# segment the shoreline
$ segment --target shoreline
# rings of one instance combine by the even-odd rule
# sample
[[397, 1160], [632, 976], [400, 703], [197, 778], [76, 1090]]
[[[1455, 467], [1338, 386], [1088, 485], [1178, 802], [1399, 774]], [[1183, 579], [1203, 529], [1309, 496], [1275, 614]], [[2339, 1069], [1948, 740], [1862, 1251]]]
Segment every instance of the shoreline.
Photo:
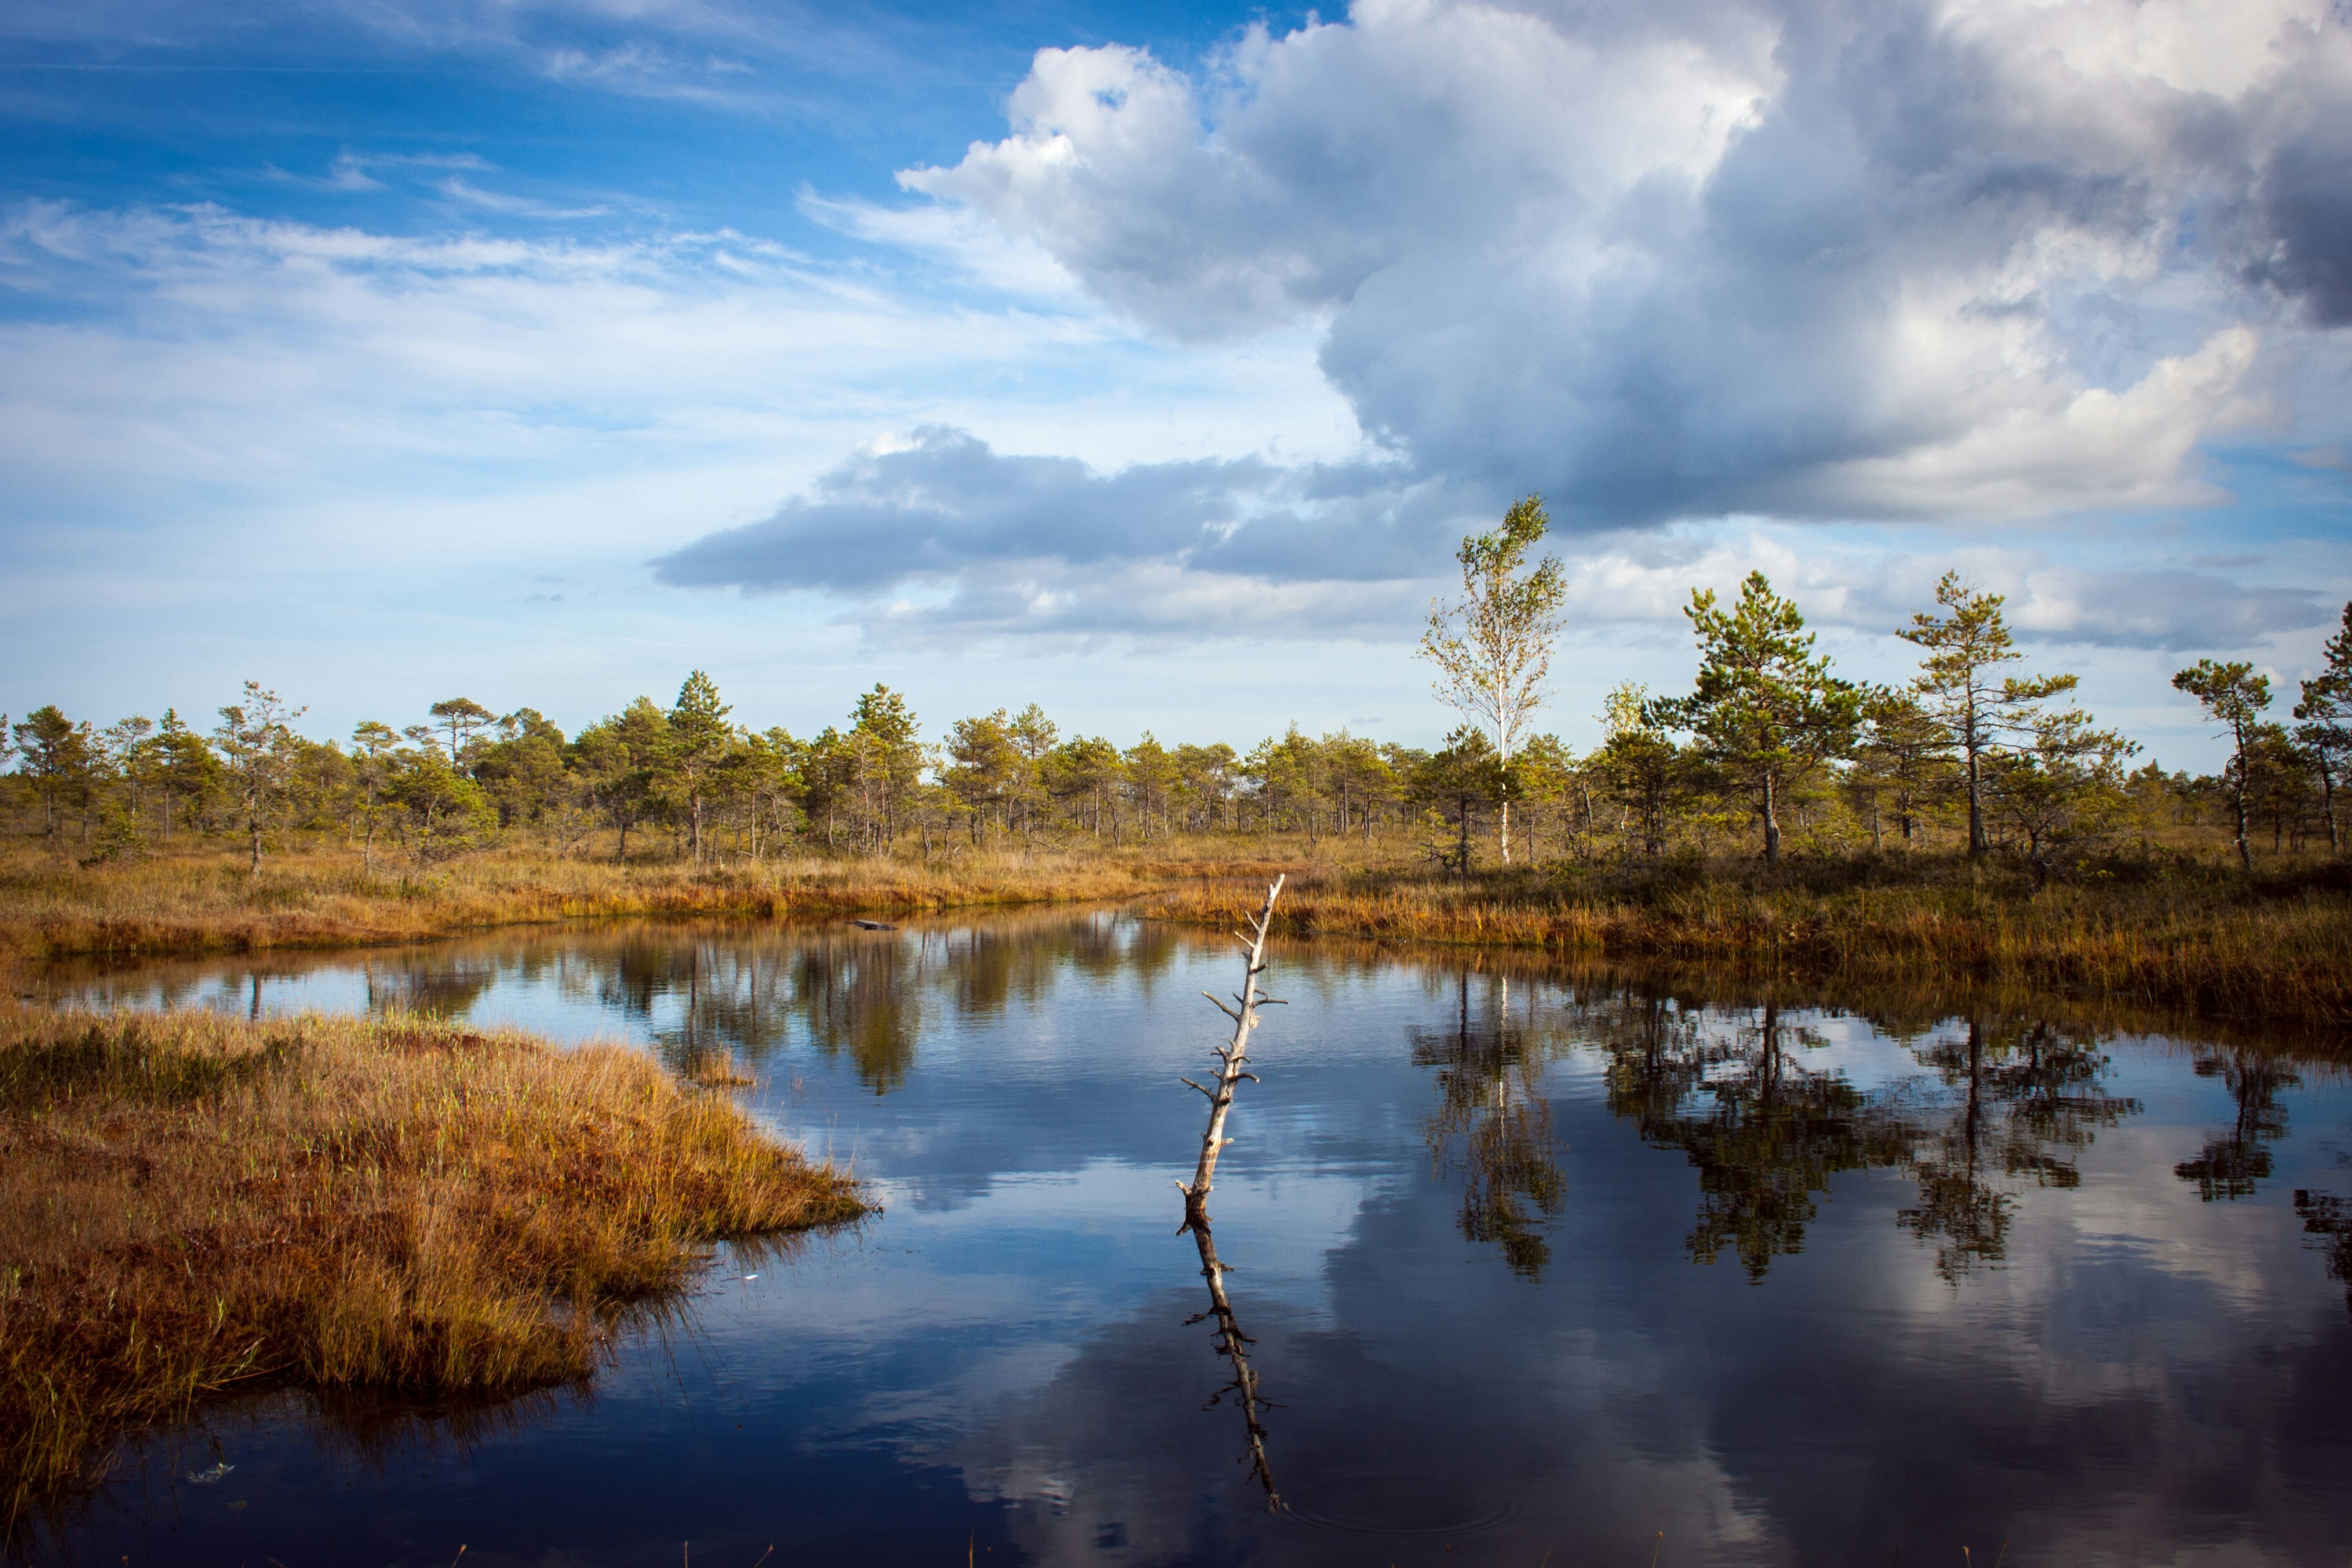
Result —
[[76, 958], [116, 962], [386, 946], [510, 929], [637, 920], [791, 921], [1111, 903], [1147, 918], [1221, 930], [1255, 907], [1276, 870], [1288, 875], [1276, 931], [1427, 945], [1542, 951], [1579, 959], [1722, 964], [1811, 979], [1872, 982], [1930, 973], [1975, 983], [2046, 987], [2224, 1017], [2352, 1027], [2352, 866], [2314, 860], [2249, 876], [2178, 857], [2113, 862], [2074, 880], [2040, 885], [2021, 868], [1922, 856], [1790, 862], [1766, 868], [1751, 861], [1551, 866], [1446, 879], [1412, 866], [1332, 863], [1267, 845], [1264, 855], [1182, 858], [1145, 849], [978, 858], [946, 866], [826, 860], [765, 866], [614, 865], [511, 855], [454, 864], [426, 874], [365, 873], [343, 856], [290, 857], [250, 879], [226, 857], [57, 871], [18, 866], [0, 870], [0, 949], [23, 966]]
[[[250, 1021], [194, 1009], [135, 1015], [0, 1005], [0, 1540], [44, 1505], [99, 1485], [118, 1438], [184, 1417], [214, 1395], [276, 1388], [490, 1400], [591, 1380], [631, 1329], [676, 1308], [721, 1241], [770, 1247], [873, 1212], [854, 1177], [772, 1138], [727, 1096], [676, 1079], [642, 1053], [614, 1046], [560, 1049], [535, 1036], [402, 1015], [374, 1019], [310, 1015]], [[729, 1068], [698, 1079], [715, 1088], [740, 1082]]]

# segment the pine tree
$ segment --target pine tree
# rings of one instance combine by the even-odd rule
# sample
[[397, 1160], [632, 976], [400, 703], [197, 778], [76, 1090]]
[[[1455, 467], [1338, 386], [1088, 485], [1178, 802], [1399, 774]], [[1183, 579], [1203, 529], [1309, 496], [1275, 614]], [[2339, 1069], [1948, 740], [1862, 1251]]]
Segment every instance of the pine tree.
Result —
[[667, 715], [667, 732], [660, 766], [670, 793], [683, 805], [688, 822], [688, 852], [697, 862], [704, 858], [704, 822], [718, 773], [736, 740], [735, 730], [727, 721], [731, 709], [720, 701], [719, 689], [709, 675], [697, 668], [683, 682], [677, 701]]
[[1986, 763], [2007, 745], [2024, 742], [2038, 732], [2037, 703], [2075, 689], [2077, 679], [2070, 674], [2026, 679], [1996, 675], [2001, 667], [2021, 659], [2001, 612], [2006, 598], [1969, 586], [1957, 573], [1947, 573], [1937, 584], [1937, 600], [1948, 615], [1916, 614], [1911, 627], [1896, 634], [1927, 651], [1913, 686], [1925, 711], [1948, 731], [1958, 752], [1969, 816], [1969, 854], [1980, 857], [1987, 849], [1983, 792]]
[[1851, 749], [1861, 719], [1862, 693], [1853, 684], [1830, 675], [1828, 658], [1812, 653], [1815, 639], [1794, 604], [1776, 594], [1761, 572], [1751, 572], [1733, 609], [1719, 610], [1713, 591], [1696, 591], [1686, 612], [1702, 648], [1702, 664], [1692, 695], [1655, 705], [1659, 721], [1693, 733], [1700, 754], [1751, 795], [1764, 827], [1764, 854], [1768, 863], [1780, 859], [1782, 838], [1778, 812], [1794, 784]]
[[2267, 677], [2256, 674], [2246, 661], [2218, 662], [2208, 658], [2172, 677], [2175, 688], [2198, 699], [2210, 720], [2223, 727], [2232, 742], [2232, 758], [2224, 770], [2224, 782], [2233, 806], [2236, 847], [2244, 870], [2252, 870], [2248, 836], [2251, 752], [2261, 714], [2270, 704], [2273, 696]]
[[2295, 737], [2310, 753], [2319, 775], [2331, 850], [2340, 854], [2342, 846], [2335, 802], [2336, 788], [2348, 759], [2352, 761], [2352, 603], [2346, 604], [2341, 629], [2325, 645], [2323, 668], [2317, 676], [2301, 682], [2300, 700], [2292, 711], [2299, 722]]

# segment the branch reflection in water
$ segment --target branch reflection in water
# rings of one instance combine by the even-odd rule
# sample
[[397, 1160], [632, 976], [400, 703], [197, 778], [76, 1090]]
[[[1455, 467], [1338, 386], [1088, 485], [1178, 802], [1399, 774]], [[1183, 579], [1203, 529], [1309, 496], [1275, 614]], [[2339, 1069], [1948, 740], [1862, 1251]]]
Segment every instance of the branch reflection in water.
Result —
[[1285, 1509], [1271, 1471], [1262, 1412], [1271, 1405], [1260, 1390], [1257, 1374], [1250, 1361], [1249, 1350], [1255, 1342], [1240, 1329], [1222, 1278], [1231, 1268], [1219, 1260], [1210, 1226], [1204, 1216], [1187, 1224], [1197, 1246], [1203, 1278], [1209, 1282], [1211, 1308], [1186, 1320], [1187, 1328], [1212, 1320], [1215, 1322], [1214, 1349], [1229, 1362], [1234, 1377], [1202, 1405], [1203, 1411], [1213, 1409], [1230, 1396], [1244, 1416], [1247, 1447], [1245, 1455], [1253, 1478], [1265, 1489], [1268, 1511], [1280, 1512]]

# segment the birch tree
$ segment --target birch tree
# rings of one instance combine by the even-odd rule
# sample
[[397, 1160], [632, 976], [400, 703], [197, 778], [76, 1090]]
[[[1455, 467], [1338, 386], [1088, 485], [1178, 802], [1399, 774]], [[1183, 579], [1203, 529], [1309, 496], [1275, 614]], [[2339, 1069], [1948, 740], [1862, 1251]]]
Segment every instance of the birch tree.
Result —
[[[1455, 555], [1463, 574], [1463, 595], [1450, 605], [1434, 602], [1420, 650], [1439, 670], [1433, 687], [1440, 700], [1487, 734], [1505, 777], [1541, 705], [1553, 647], [1564, 621], [1565, 580], [1562, 567], [1553, 556], [1529, 566], [1527, 555], [1549, 530], [1549, 517], [1539, 498], [1530, 495], [1513, 504], [1495, 531], [1465, 537]], [[1498, 839], [1503, 864], [1511, 863], [1508, 789], [1498, 805]]]

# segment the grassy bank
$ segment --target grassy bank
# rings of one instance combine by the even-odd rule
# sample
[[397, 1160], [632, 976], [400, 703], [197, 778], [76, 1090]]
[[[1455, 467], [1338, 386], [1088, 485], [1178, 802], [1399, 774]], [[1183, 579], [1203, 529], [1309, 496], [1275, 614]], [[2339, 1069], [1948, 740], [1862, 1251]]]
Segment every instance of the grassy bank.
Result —
[[[1404, 942], [1544, 949], [1572, 955], [1727, 964], [1748, 971], [1874, 983], [1931, 976], [2004, 986], [2055, 989], [2224, 1017], [2286, 1019], [2352, 1026], [2352, 884], [2341, 865], [2317, 864], [2256, 878], [2179, 861], [2119, 867], [2090, 880], [2039, 888], [2021, 869], [1923, 858], [1801, 862], [1769, 868], [1747, 862], [1490, 873], [1458, 881], [1399, 871], [1308, 869], [1286, 889], [1278, 919], [1284, 931]], [[1146, 912], [1188, 923], [1230, 926], [1264, 896], [1262, 888], [1224, 882], [1166, 891], [1144, 901]]]
[[472, 856], [425, 870], [365, 869], [359, 856], [338, 850], [290, 854], [266, 860], [257, 876], [233, 850], [216, 847], [85, 868], [20, 847], [0, 864], [0, 954], [32, 960], [74, 955], [126, 957], [371, 944], [419, 940], [490, 927], [591, 918], [709, 916], [767, 918], [853, 913], [894, 914], [961, 907], [1127, 898], [1192, 877], [1239, 869], [1233, 855], [1179, 860], [1146, 849], [962, 855], [952, 860], [804, 858], [761, 864], [654, 862], [624, 865], [516, 850]]
[[2352, 1024], [2352, 877], [2344, 862], [2282, 859], [2250, 878], [2222, 863], [2219, 848], [2158, 850], [2042, 887], [2020, 865], [1928, 854], [1794, 858], [1774, 868], [1746, 859], [1485, 870], [1460, 881], [1400, 858], [1410, 847], [1328, 839], [1217, 837], [1115, 848], [1087, 842], [1040, 852], [955, 850], [930, 860], [805, 858], [761, 864], [584, 861], [517, 848], [466, 858], [426, 871], [365, 870], [355, 855], [326, 849], [277, 857], [254, 876], [225, 847], [83, 868], [21, 848], [0, 865], [0, 955], [32, 961], [75, 955], [112, 959], [404, 942], [517, 924], [618, 917], [794, 918], [1078, 901], [1123, 901], [1165, 919], [1221, 926], [1255, 904], [1274, 869], [1293, 875], [1281, 915], [1284, 929], [1408, 942], [1532, 948], [1611, 958], [1735, 963], [1754, 970], [1872, 980], [1916, 973], [2100, 994], [2212, 1016]]
[[0, 1515], [8, 1520], [87, 1479], [110, 1439], [228, 1387], [283, 1384], [326, 1391], [384, 1388], [462, 1398], [495, 1396], [586, 1377], [625, 1314], [661, 1302], [690, 1280], [711, 1240], [761, 1236], [853, 1218], [861, 1211], [853, 1183], [772, 1141], [726, 1099], [678, 1084], [640, 1054], [613, 1047], [558, 1053], [526, 1035], [474, 1033], [422, 1020], [297, 1019], [257, 1024], [197, 1013], [140, 1016], [0, 1008]]

